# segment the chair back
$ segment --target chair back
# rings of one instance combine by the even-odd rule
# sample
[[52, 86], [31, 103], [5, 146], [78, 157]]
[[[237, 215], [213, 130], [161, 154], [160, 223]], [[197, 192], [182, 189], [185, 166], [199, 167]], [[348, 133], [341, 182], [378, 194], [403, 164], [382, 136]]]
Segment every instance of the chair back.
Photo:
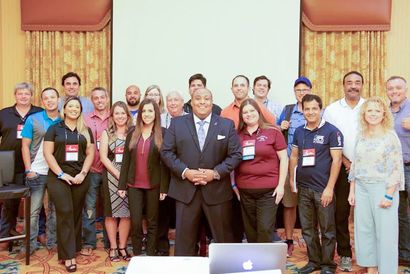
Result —
[[0, 151], [0, 187], [4, 185], [6, 185], [13, 182], [14, 178], [15, 158], [15, 151], [10, 150], [12, 151]]

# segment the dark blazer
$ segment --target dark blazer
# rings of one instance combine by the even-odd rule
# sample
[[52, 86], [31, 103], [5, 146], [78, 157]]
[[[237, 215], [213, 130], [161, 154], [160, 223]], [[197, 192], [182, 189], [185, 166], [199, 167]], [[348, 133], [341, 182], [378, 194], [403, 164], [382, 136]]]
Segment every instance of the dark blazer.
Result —
[[[159, 185], [160, 187], [160, 193], [167, 193], [169, 184], [169, 171], [166, 166], [162, 163], [159, 151], [156, 145], [155, 146], [154, 138], [151, 138], [150, 148], [148, 160], [148, 172], [150, 183], [153, 188]], [[133, 132], [133, 131], [128, 133], [125, 144], [123, 160], [120, 175], [119, 186], [118, 190], [126, 190], [129, 184], [134, 184], [135, 178], [136, 155], [135, 149], [130, 150], [129, 145]], [[162, 127], [162, 134], [164, 135], [164, 130]]]
[[[230, 180], [230, 172], [240, 163], [242, 156], [240, 143], [232, 121], [212, 114], [211, 119], [202, 153], [200, 149], [192, 112], [187, 115], [173, 118], [170, 125], [165, 134], [164, 141], [161, 150], [161, 156], [163, 161], [169, 168], [171, 172], [171, 179], [168, 194], [171, 197], [188, 205], [192, 200], [196, 191], [201, 189], [204, 201], [209, 205], [222, 203], [232, 199], [232, 190]], [[214, 180], [203, 186], [196, 186], [191, 182], [186, 179], [182, 179], [182, 173], [187, 168], [196, 169], [200, 168], [213, 169], [218, 172], [220, 176], [220, 180]]]

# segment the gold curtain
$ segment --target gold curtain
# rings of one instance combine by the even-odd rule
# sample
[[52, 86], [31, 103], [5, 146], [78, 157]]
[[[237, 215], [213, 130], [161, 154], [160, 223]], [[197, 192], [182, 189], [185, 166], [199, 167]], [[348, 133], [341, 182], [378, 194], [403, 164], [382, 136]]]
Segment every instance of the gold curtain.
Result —
[[110, 90], [111, 44], [111, 24], [108, 24], [103, 30], [94, 32], [69, 32], [47, 31], [25, 31], [26, 40], [25, 51], [26, 56], [25, 65], [25, 72], [27, 81], [33, 84], [35, 89], [34, 103], [40, 106], [40, 93], [42, 89], [49, 86], [54, 87], [62, 94], [61, 78], [66, 72], [73, 71], [78, 73], [81, 78], [81, 86], [79, 95], [88, 96], [92, 88], [99, 86], [104, 87]]
[[302, 44], [301, 73], [312, 80], [313, 88], [313, 92], [321, 97], [325, 105], [327, 105], [344, 96], [342, 81], [344, 74], [352, 70], [360, 71], [364, 78], [364, 86], [362, 96], [366, 98], [373, 96], [380, 96], [385, 97], [385, 91], [384, 84], [386, 72], [386, 57], [387, 53], [386, 46], [386, 33], [381, 31], [339, 32], [317, 32], [311, 31], [303, 25], [302, 30]]

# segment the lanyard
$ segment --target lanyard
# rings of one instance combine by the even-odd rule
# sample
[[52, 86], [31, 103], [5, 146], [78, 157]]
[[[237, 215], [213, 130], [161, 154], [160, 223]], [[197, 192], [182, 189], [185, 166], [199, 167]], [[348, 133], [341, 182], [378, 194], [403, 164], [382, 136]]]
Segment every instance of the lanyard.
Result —
[[[67, 129], [65, 127], [65, 145], [67, 145], [68, 139]], [[77, 143], [75, 144], [79, 144], [79, 135], [80, 135], [77, 131], [76, 136], [77, 134]], [[74, 131], [73, 133], [75, 133]]]

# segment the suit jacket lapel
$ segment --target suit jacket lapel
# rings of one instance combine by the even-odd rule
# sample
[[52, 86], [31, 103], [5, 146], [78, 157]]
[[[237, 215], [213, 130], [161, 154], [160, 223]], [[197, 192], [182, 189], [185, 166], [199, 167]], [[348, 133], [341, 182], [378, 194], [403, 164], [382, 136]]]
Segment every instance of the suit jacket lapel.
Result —
[[212, 114], [210, 123], [205, 141], [202, 152], [204, 152], [208, 144], [209, 143], [213, 140], [215, 141], [216, 139], [215, 134], [216, 136], [219, 119], [219, 116]]
[[200, 151], [200, 148], [197, 134], [196, 129], [195, 123], [193, 118], [193, 114], [191, 113], [187, 115], [186, 123], [188, 129], [198, 150]]

